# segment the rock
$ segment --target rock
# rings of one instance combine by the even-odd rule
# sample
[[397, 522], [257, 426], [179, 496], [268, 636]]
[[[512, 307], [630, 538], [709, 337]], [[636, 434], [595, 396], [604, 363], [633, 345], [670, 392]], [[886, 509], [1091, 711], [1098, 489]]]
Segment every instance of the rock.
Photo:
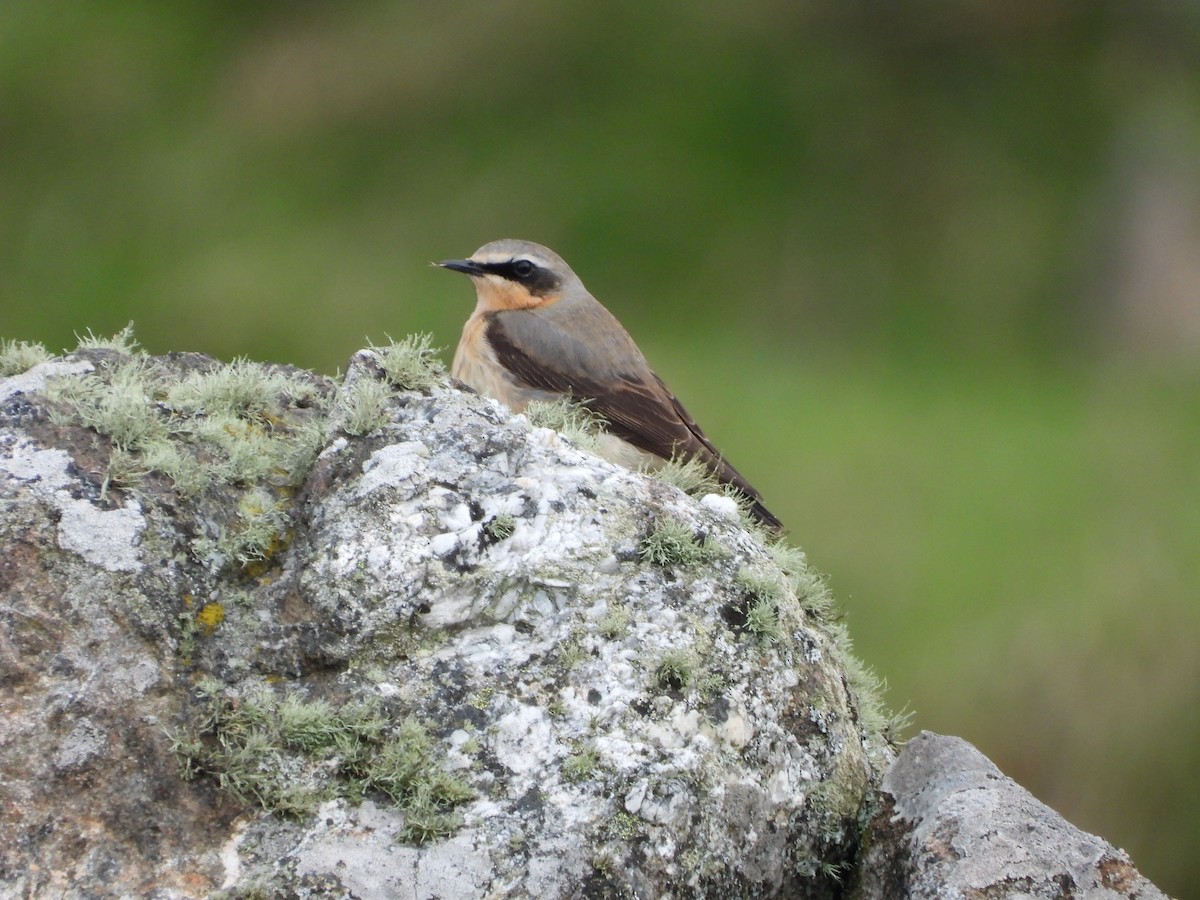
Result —
[[1124, 897], [1151, 900], [1165, 896], [1135, 869], [1126, 854], [1099, 838], [1080, 831], [1003, 774], [973, 746], [962, 739], [923, 732], [905, 746], [882, 780], [882, 806], [869, 827], [854, 897], [865, 898], [1113, 898]]
[[802, 554], [747, 533], [724, 501], [699, 502], [663, 482], [613, 466], [486, 400], [439, 383], [408, 391], [389, 383], [389, 350], [360, 352], [339, 384], [296, 370], [180, 354], [150, 359], [117, 347], [50, 360], [0, 383], [0, 823], [0, 890], [7, 896], [681, 897], [836, 896], [857, 852], [860, 818], [891, 755], [874, 695]]
[[0, 382], [0, 894], [15, 897], [917, 897], [1162, 897], [1118, 849], [1063, 822], [963, 741], [922, 733], [895, 758], [873, 680], [849, 652], [845, 628], [829, 619], [830, 598], [800, 552], [746, 531], [727, 497], [692, 498], [664, 482], [602, 462], [554, 432], [444, 383], [421, 340], [357, 353], [340, 383], [292, 369], [179, 354], [150, 359], [118, 340], [31, 367]]

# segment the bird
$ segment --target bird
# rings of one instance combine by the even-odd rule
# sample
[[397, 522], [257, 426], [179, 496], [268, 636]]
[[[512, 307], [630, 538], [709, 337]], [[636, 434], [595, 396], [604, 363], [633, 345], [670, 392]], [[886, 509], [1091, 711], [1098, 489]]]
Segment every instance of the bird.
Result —
[[640, 349], [612, 313], [594, 298], [568, 264], [554, 251], [533, 242], [505, 239], [487, 243], [466, 259], [448, 259], [434, 265], [468, 275], [474, 285], [478, 303], [465, 325], [450, 370], [456, 380], [520, 413], [534, 400], [550, 401], [564, 397], [583, 405], [602, 420], [605, 431], [599, 447], [600, 456], [628, 468], [653, 470], [675, 457], [698, 460], [721, 484], [731, 485], [748, 500], [750, 516], [774, 533], [782, 529], [781, 521], [768, 510], [759, 492], [725, 460], [686, 409], [651, 368]]

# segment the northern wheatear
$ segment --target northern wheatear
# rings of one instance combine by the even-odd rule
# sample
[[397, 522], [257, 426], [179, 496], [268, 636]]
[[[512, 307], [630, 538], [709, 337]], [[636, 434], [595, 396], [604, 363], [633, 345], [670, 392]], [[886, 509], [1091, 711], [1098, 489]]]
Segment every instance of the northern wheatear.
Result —
[[477, 304], [465, 327], [452, 364], [452, 376], [519, 413], [533, 400], [551, 400], [565, 396], [582, 403], [603, 420], [606, 432], [601, 441], [601, 456], [631, 468], [656, 466], [675, 456], [700, 460], [720, 482], [731, 485], [751, 500], [751, 514], [774, 531], [782, 525], [766, 508], [758, 492], [723, 458], [673, 394], [652, 371], [641, 351], [613, 315], [591, 295], [565, 261], [545, 246], [518, 240], [501, 240], [485, 244], [468, 259], [443, 261], [437, 265], [469, 275], [476, 289]]

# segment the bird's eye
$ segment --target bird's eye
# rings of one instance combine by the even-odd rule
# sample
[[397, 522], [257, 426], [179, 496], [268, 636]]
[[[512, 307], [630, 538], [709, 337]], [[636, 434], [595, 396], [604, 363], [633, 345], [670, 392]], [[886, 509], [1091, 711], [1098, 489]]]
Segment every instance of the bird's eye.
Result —
[[526, 259], [518, 259], [513, 264], [513, 270], [516, 275], [521, 278], [527, 278], [533, 273], [536, 267], [532, 262]]

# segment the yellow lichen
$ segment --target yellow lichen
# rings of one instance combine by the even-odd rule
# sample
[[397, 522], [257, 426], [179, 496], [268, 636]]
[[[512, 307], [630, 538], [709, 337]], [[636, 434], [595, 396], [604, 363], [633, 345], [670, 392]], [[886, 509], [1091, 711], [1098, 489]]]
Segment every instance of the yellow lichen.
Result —
[[225, 611], [223, 605], [217, 602], [212, 602], [205, 605], [196, 615], [196, 622], [203, 630], [206, 635], [211, 635], [223, 621], [225, 616]]

